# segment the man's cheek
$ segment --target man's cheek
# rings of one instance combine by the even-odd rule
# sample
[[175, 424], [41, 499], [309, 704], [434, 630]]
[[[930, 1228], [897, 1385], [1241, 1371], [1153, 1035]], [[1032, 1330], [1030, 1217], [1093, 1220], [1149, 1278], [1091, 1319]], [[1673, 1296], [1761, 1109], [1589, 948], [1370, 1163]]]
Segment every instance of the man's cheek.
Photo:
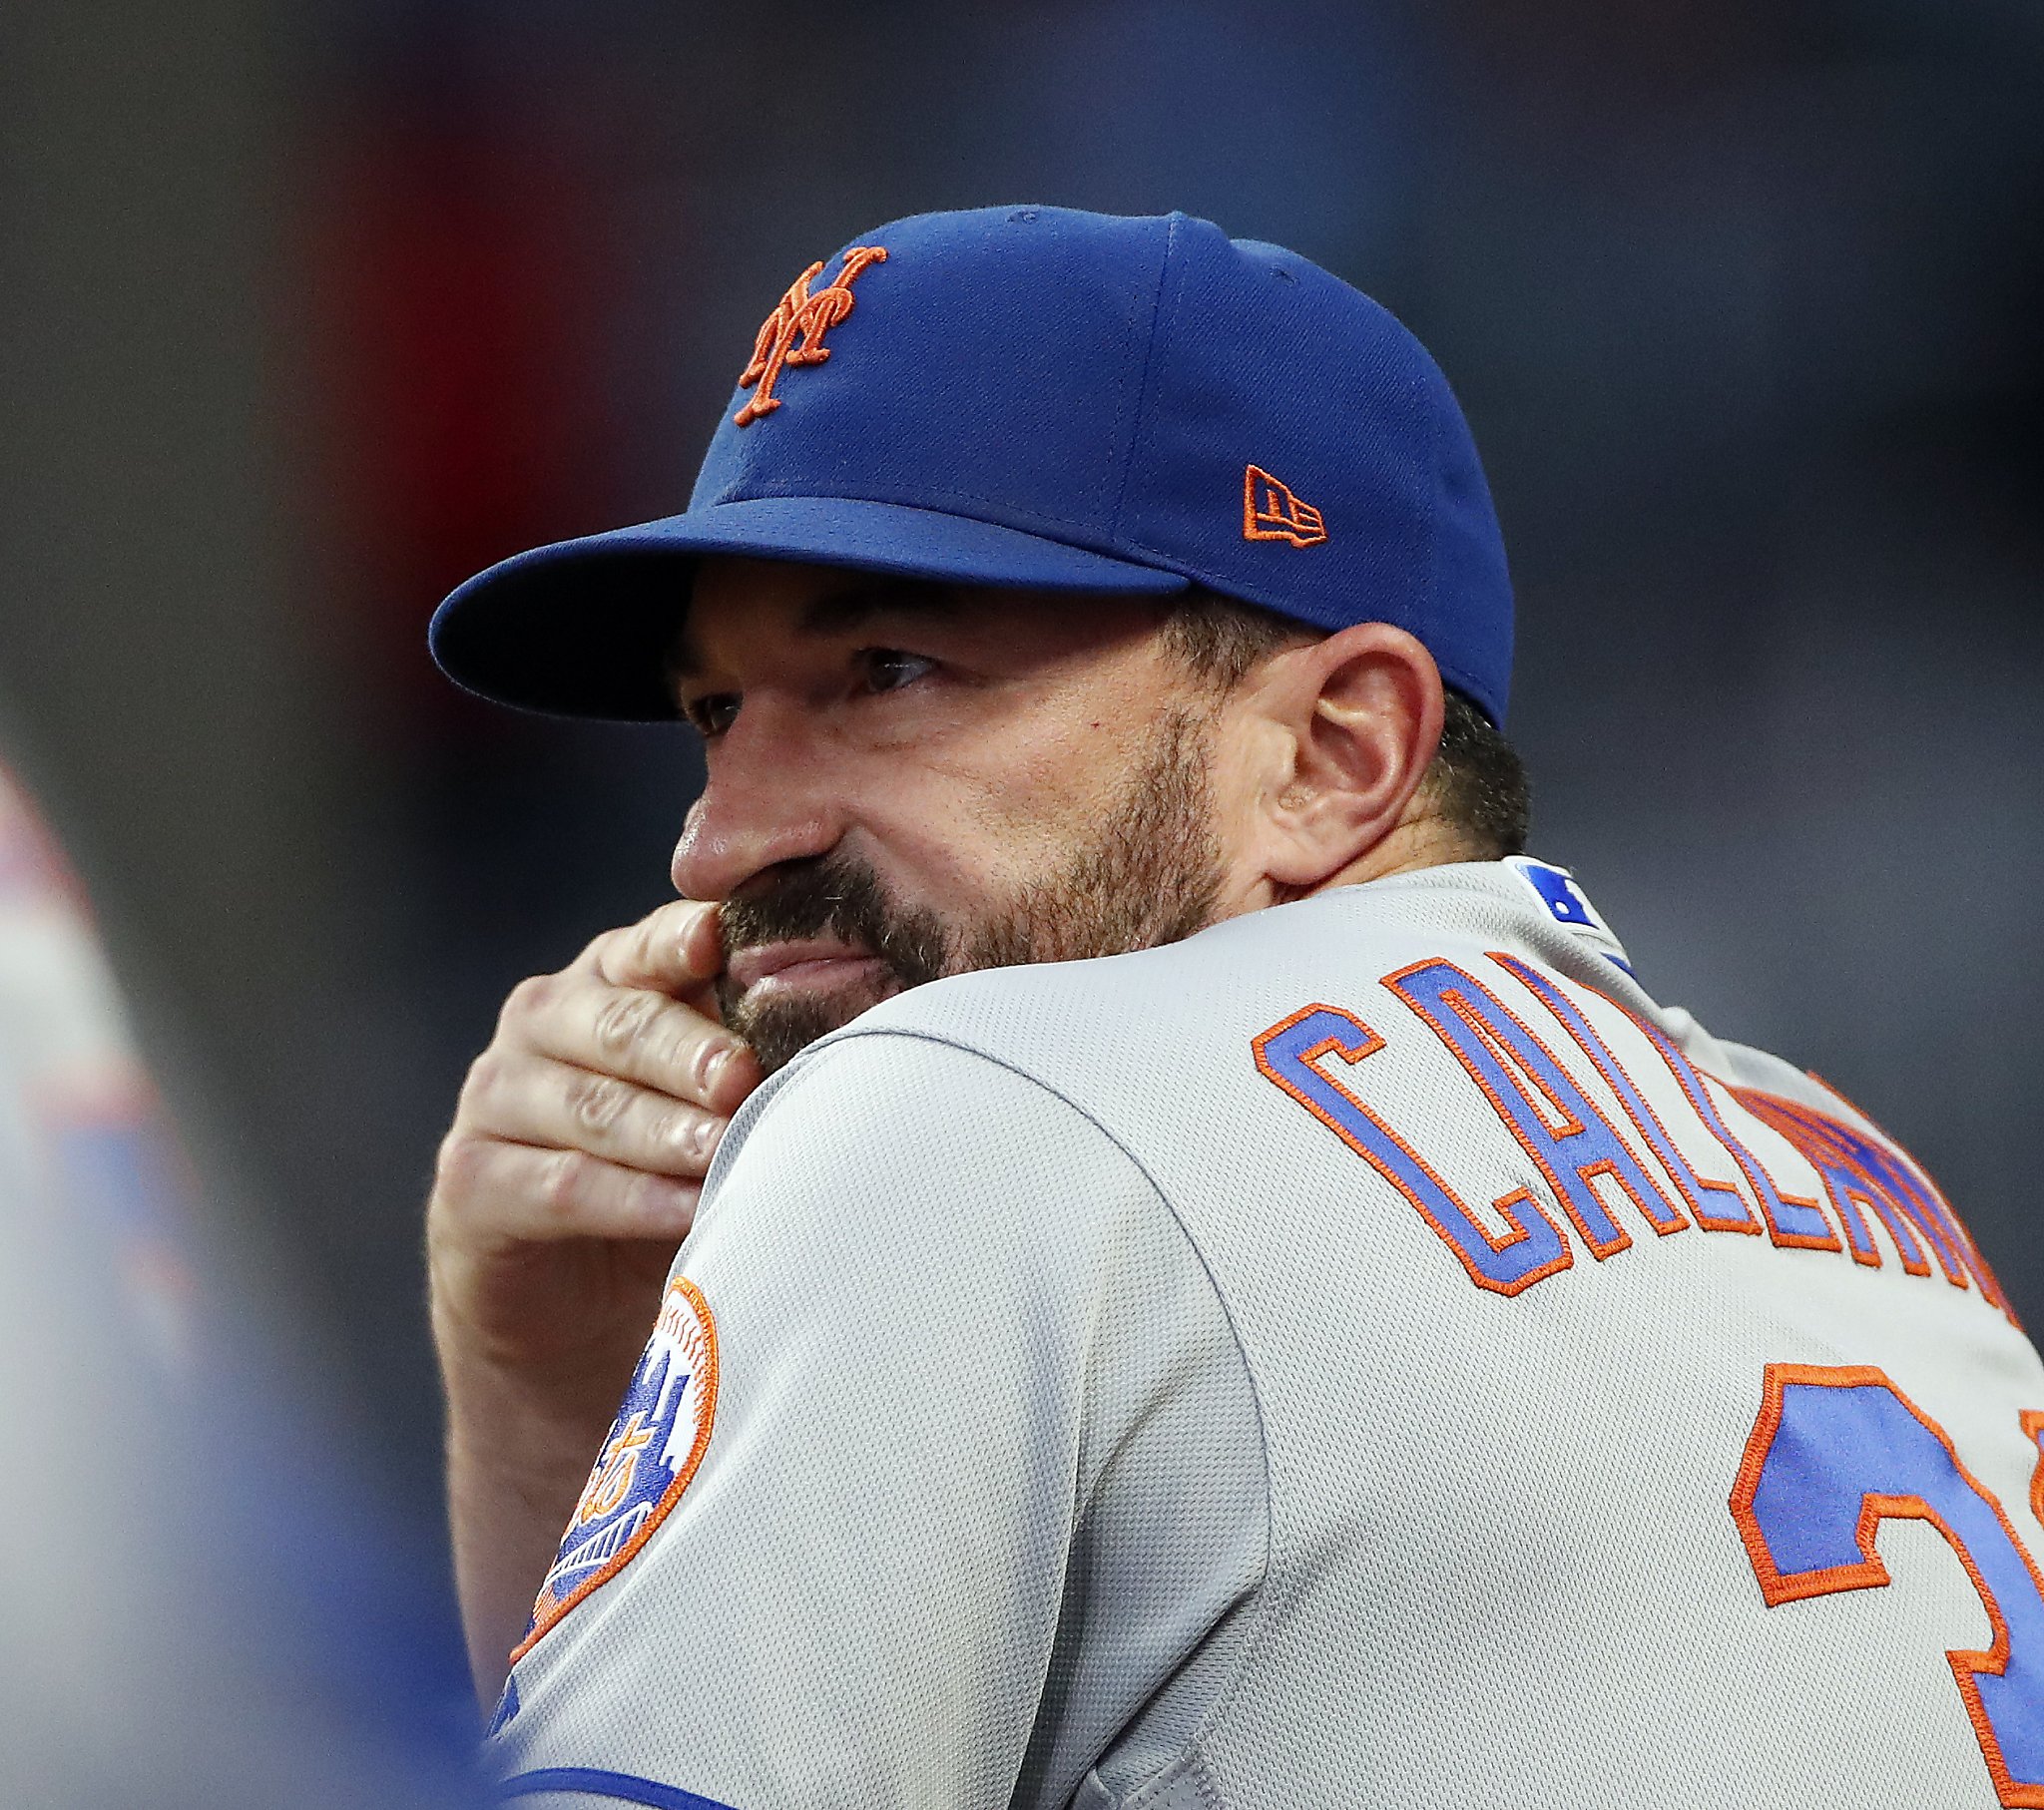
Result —
[[1090, 777], [1101, 756], [1100, 737], [1089, 731], [1076, 734], [1054, 730], [1020, 739], [1004, 739], [998, 747], [925, 760], [922, 783], [903, 789], [904, 818], [917, 823], [947, 822], [956, 830], [1003, 838], [1025, 833], [1057, 817], [1090, 788]]

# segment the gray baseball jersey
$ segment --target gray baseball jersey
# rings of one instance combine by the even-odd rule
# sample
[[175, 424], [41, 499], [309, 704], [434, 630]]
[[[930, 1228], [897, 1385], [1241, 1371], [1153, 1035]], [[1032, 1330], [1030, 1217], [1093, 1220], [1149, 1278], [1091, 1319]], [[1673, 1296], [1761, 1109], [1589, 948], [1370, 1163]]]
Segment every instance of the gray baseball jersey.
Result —
[[493, 1728], [514, 1797], [754, 1810], [896, 1806], [1553, 1806], [2044, 1805], [2043, 1368], [1950, 1206], [1904, 1152], [1822, 1084], [1655, 1004], [1567, 872], [1524, 860], [1446, 867], [1334, 891], [1124, 958], [968, 975], [902, 995], [809, 1049], [749, 1103], [722, 1149], [646, 1356], [574, 1515]]

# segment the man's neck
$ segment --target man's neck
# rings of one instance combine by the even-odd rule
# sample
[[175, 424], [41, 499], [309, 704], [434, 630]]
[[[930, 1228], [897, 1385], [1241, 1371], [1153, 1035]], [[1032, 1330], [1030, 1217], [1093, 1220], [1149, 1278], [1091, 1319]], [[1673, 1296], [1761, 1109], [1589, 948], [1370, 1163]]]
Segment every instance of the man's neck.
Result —
[[1423, 869], [1491, 858], [1487, 850], [1476, 848], [1467, 833], [1440, 816], [1429, 812], [1408, 818], [1361, 855], [1314, 886], [1288, 893], [1284, 902]]

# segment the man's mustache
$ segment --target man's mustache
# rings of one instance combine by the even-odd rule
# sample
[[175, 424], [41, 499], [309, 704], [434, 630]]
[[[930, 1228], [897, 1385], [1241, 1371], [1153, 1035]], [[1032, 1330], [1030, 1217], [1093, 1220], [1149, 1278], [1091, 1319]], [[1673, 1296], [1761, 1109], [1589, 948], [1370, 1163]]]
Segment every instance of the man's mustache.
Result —
[[853, 857], [834, 855], [780, 864], [745, 886], [722, 905], [719, 924], [727, 962], [739, 950], [774, 943], [830, 938], [871, 953], [891, 969], [905, 988], [938, 978], [946, 971], [947, 939], [935, 914], [894, 907], [873, 870]]

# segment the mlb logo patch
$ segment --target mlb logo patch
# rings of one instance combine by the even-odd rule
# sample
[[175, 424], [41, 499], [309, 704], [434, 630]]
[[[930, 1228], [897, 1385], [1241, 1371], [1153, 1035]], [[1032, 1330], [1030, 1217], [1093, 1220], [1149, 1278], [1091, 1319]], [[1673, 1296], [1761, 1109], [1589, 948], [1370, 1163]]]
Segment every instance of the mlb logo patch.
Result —
[[574, 1511], [555, 1560], [539, 1591], [528, 1633], [510, 1657], [515, 1664], [567, 1611], [624, 1568], [679, 1502], [702, 1461], [713, 1429], [718, 1381], [718, 1354], [714, 1320], [705, 1298], [693, 1282], [679, 1277], [669, 1283], [654, 1331]]
[[1621, 944], [1569, 870], [1521, 855], [1508, 857], [1505, 863], [1532, 890], [1552, 919], [1575, 930], [1611, 962], [1630, 976], [1632, 969]]

